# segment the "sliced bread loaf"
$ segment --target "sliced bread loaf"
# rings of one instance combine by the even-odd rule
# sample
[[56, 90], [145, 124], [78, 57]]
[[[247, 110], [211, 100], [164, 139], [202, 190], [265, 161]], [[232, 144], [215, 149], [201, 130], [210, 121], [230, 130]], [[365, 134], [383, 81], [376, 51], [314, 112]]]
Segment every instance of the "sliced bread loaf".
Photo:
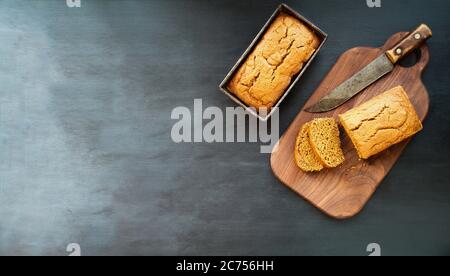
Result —
[[308, 130], [310, 126], [310, 123], [305, 123], [301, 128], [297, 137], [295, 145], [294, 155], [297, 166], [301, 169], [306, 172], [312, 172], [319, 171], [323, 169], [323, 165], [319, 158], [315, 154], [310, 144], [308, 133]]
[[423, 127], [414, 107], [402, 86], [398, 86], [373, 98], [359, 106], [350, 110], [343, 114], [339, 115], [342, 126], [350, 138], [354, 145], [360, 158], [366, 159], [410, 137], [421, 130]]
[[329, 168], [333, 168], [338, 166], [343, 162], [345, 158], [341, 148], [341, 143], [339, 135], [339, 129], [337, 124], [334, 118], [318, 118], [311, 121], [308, 131], [309, 140], [312, 148], [317, 157], [318, 157], [325, 167]]

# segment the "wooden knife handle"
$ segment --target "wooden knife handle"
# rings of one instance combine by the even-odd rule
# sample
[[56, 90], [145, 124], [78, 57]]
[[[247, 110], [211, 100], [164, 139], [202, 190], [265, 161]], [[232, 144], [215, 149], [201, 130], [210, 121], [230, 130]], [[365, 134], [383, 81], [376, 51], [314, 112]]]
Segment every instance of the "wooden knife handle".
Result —
[[420, 46], [428, 39], [432, 36], [432, 32], [430, 28], [425, 24], [421, 24], [420, 26], [416, 28], [413, 32], [409, 33], [405, 38], [391, 49], [386, 52], [387, 57], [390, 59], [393, 64], [397, 63], [401, 59], [411, 53], [412, 51]]

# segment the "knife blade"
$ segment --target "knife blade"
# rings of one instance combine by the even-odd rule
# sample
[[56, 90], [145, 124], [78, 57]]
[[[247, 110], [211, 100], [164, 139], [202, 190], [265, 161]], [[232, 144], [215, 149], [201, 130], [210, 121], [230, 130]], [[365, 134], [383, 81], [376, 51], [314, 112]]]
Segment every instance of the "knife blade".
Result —
[[327, 95], [322, 98], [315, 104], [305, 109], [305, 111], [312, 113], [317, 113], [326, 112], [334, 109], [346, 102], [375, 82], [392, 71], [400, 60], [411, 53], [415, 49], [422, 45], [426, 40], [432, 36], [432, 31], [427, 25], [422, 24], [411, 33], [410, 33], [402, 40], [392, 48], [378, 57], [368, 65], [338, 86]]

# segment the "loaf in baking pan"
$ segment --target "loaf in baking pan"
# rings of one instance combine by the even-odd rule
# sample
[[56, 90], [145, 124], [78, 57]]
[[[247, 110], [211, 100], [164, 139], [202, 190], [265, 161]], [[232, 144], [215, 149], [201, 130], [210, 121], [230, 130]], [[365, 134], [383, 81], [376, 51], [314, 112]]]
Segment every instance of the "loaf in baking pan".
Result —
[[268, 109], [274, 106], [290, 84], [292, 79], [303, 67], [305, 63], [309, 60], [320, 44], [320, 40], [316, 34], [303, 23], [297, 19], [285, 13], [280, 13], [273, 22], [252, 52], [240, 67], [227, 85], [228, 90], [235, 95], [247, 105], [259, 109], [263, 107]]
[[322, 163], [319, 158], [314, 152], [309, 140], [308, 130], [309, 132], [310, 123], [305, 123], [301, 128], [297, 137], [295, 146], [294, 151], [294, 156], [297, 166], [301, 169], [306, 172], [313, 172], [322, 170], [324, 168]]
[[360, 158], [366, 159], [402, 141], [418, 132], [422, 129], [422, 124], [403, 87], [399, 86], [373, 98], [359, 106], [350, 110], [343, 114], [339, 115], [340, 121], [355, 147]]

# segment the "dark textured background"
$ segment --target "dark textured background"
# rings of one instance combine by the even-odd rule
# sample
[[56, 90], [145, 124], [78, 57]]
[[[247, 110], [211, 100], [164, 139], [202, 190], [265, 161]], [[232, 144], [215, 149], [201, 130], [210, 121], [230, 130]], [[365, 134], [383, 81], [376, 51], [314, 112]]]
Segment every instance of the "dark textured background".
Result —
[[83, 255], [138, 254], [255, 255], [366, 255], [365, 248], [369, 242], [381, 243], [383, 254], [432, 255], [450, 255], [450, 82], [449, 78], [450, 6], [447, 0], [382, 1], [383, 8], [369, 10], [364, 0], [342, 1], [285, 1], [328, 33], [329, 40], [312, 65], [281, 107], [281, 131], [285, 130], [307, 98], [343, 51], [354, 46], [380, 46], [393, 33], [410, 30], [421, 22], [429, 23], [435, 34], [429, 42], [432, 60], [422, 79], [430, 92], [432, 106], [423, 132], [417, 135], [361, 214], [352, 220], [337, 221], [327, 217], [279, 183], [269, 169], [269, 155], [259, 154], [259, 144], [174, 144], [170, 138], [172, 108], [180, 105], [192, 106], [194, 98], [202, 98], [205, 106], [235, 106], [216, 87], [277, 6], [280, 1], [106, 1], [82, 0], [82, 8], [68, 9], [64, 0], [26, 1], [0, 1], [0, 255], [65, 254], [66, 244], [73, 242], [81, 243]]

